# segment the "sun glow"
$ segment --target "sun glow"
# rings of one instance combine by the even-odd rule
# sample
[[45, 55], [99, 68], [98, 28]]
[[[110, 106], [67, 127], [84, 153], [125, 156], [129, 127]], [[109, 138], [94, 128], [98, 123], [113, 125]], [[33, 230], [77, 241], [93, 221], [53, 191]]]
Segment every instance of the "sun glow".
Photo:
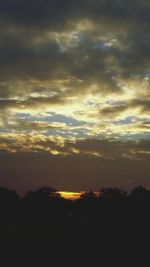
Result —
[[61, 196], [62, 197], [66, 199], [73, 200], [79, 199], [82, 193], [83, 192], [73, 192], [63, 191], [59, 191], [59, 193]]

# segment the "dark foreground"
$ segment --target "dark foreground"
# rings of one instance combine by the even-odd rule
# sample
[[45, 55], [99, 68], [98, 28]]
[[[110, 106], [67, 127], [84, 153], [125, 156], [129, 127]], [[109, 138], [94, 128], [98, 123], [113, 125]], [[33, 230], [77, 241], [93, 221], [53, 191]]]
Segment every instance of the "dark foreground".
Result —
[[[28, 192], [22, 199], [13, 191], [4, 188], [0, 188], [0, 239], [3, 249], [11, 255], [19, 257], [23, 252], [27, 256], [22, 258], [23, 262], [27, 260], [29, 255], [34, 260], [45, 260], [47, 256], [50, 262], [56, 262], [51, 266], [57, 266], [57, 262], [69, 262], [71, 266], [80, 266], [82, 260], [84, 266], [91, 262], [91, 266], [100, 265], [103, 261], [107, 267], [107, 262], [117, 262], [122, 266], [123, 264], [130, 266], [131, 262], [136, 263], [141, 261], [142, 266], [145, 266], [144, 262], [149, 254], [150, 250], [150, 192], [142, 187], [139, 187], [132, 191], [129, 196], [125, 192], [118, 189], [112, 189], [108, 188], [101, 191], [100, 197], [96, 197], [93, 192], [88, 192], [82, 195], [80, 199], [73, 202], [68, 200], [62, 199], [57, 192], [47, 188], [43, 188], [33, 192]], [[45, 264], [40, 265], [45, 267]]]

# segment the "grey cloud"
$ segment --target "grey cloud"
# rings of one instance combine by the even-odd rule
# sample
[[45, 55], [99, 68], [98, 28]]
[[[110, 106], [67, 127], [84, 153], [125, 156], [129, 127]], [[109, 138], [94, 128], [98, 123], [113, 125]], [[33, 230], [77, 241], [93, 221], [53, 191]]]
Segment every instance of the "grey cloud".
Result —
[[128, 0], [125, 2], [122, 0], [120, 1], [116, 0], [112, 2], [108, 0], [81, 0], [83, 1], [75, 0], [42, 0], [31, 1], [17, 0], [10, 1], [8, 0], [1, 0], [1, 11], [4, 16], [17, 23], [38, 24], [44, 24], [48, 21], [49, 22], [57, 21], [58, 19], [62, 22], [66, 15], [79, 15], [83, 14], [83, 16], [90, 15], [96, 17], [102, 16], [108, 16], [112, 18], [117, 18], [115, 17], [122, 18], [126, 18], [130, 16], [136, 16], [137, 18], [148, 19], [148, 14], [149, 2], [146, 0], [142, 1]]
[[62, 128], [61, 124], [60, 126], [59, 126], [48, 123], [41, 123], [34, 121], [36, 122], [32, 122], [26, 121], [16, 120], [14, 123], [14, 124], [7, 125], [7, 129], [15, 131], [23, 132], [42, 131], [46, 131], [51, 129], [54, 130], [61, 130]]
[[65, 101], [65, 99], [61, 98], [61, 96], [57, 95], [59, 96], [45, 97], [31, 97], [27, 99], [23, 100], [5, 99], [1, 99], [0, 102], [0, 107], [1, 109], [14, 108], [27, 108], [41, 105], [55, 104], [53, 105], [60, 103], [64, 103]]
[[139, 98], [129, 101], [125, 101], [120, 103], [120, 105], [112, 105], [108, 107], [100, 109], [99, 112], [99, 114], [107, 117], [112, 117], [112, 118], [117, 116], [124, 112], [124, 111], [139, 107], [141, 113], [148, 113], [150, 110], [150, 100], [145, 98], [141, 99], [137, 99]]
[[[78, 64], [80, 74], [83, 78], [88, 77], [88, 73], [93, 70], [98, 78], [103, 70], [103, 60], [108, 56], [104, 51], [100, 54], [99, 52], [95, 52], [95, 54], [88, 50], [88, 40], [85, 40], [86, 45], [86, 49], [79, 46], [80, 52], [75, 51], [75, 54], [72, 54], [73, 58], [68, 59], [68, 54], [62, 55], [58, 54], [58, 47], [57, 43], [50, 43], [42, 47], [38, 46], [37, 50], [32, 47], [31, 42], [32, 37], [36, 35], [41, 35], [43, 31], [39, 26], [44, 24], [44, 30], [51, 29], [56, 30], [55, 25], [60, 26], [61, 31], [66, 29], [71, 21], [83, 19], [83, 17], [92, 19], [95, 23], [102, 23], [103, 27], [109, 22], [108, 30], [114, 32], [114, 33], [121, 32], [121, 26], [126, 31], [126, 24], [129, 25], [131, 20], [131, 30], [127, 27], [128, 34], [127, 39], [131, 39], [130, 41], [131, 45], [129, 51], [120, 53], [120, 50], [115, 50], [110, 53], [116, 57], [123, 74], [131, 72], [126, 69], [131, 68], [136, 71], [139, 63], [143, 66], [148, 63], [146, 58], [149, 53], [148, 44], [150, 39], [148, 30], [149, 26], [149, 22], [147, 17], [149, 6], [147, 1], [125, 1], [112, 1], [71, 1], [65, 0], [53, 1], [10, 1], [6, 1], [2, 1], [1, 6], [2, 17], [4, 18], [4, 25], [10, 29], [9, 20], [13, 28], [18, 29], [18, 32], [13, 34], [9, 32], [8, 36], [2, 36], [3, 44], [1, 44], [1, 49], [2, 63], [7, 70], [7, 73], [12, 71], [12, 75], [15, 74], [11, 64], [16, 65], [16, 74], [21, 72], [25, 75], [37, 75], [45, 77], [51, 74], [50, 73], [49, 69], [56, 69], [63, 61], [63, 66], [67, 66], [65, 63], [67, 59], [68, 64], [72, 66], [72, 73], [78, 76], [77, 69], [73, 64], [75, 57], [82, 64]], [[90, 52], [90, 58], [89, 62], [83, 61], [81, 59]], [[144, 31], [145, 38], [140, 38]], [[114, 24], [119, 26], [114, 30]], [[124, 20], [124, 24], [118, 22]], [[100, 71], [96, 73], [96, 69], [99, 69]], [[34, 30], [35, 25], [38, 29]], [[71, 66], [68, 71], [71, 72]]]
[[131, 107], [140, 107], [142, 112], [150, 112], [150, 100], [148, 99], [136, 99], [132, 101], [131, 102]]
[[117, 116], [119, 115], [127, 109], [129, 107], [125, 104], [123, 105], [117, 106], [113, 106], [105, 108], [104, 108], [99, 111], [100, 115], [111, 117], [114, 118], [112, 117]]
[[[51, 141], [43, 142], [37, 139], [37, 147], [36, 154], [34, 151], [26, 153], [22, 151], [10, 154], [4, 150], [0, 152], [1, 168], [0, 167], [1, 185], [7, 186], [16, 188], [19, 192], [31, 188], [39, 187], [45, 184], [50, 185], [58, 189], [73, 190], [81, 190], [90, 189], [99, 190], [99, 188], [107, 186], [114, 186], [126, 188], [129, 188], [128, 180], [134, 179], [135, 185], [140, 184], [144, 185], [149, 184], [149, 175], [150, 169], [149, 160], [150, 154], [142, 152], [150, 152], [150, 145], [149, 141], [133, 142], [126, 142], [122, 143], [116, 141], [112, 142], [105, 140], [90, 140], [80, 141], [75, 144], [71, 143], [65, 144], [65, 149], [55, 144], [57, 143]], [[38, 147], [38, 145], [48, 147], [62, 151], [70, 151], [69, 156], [54, 155], [56, 156], [51, 155]], [[18, 148], [14, 139], [7, 139], [5, 136], [5, 139], [0, 138], [0, 143], [5, 142], [14, 148]], [[105, 157], [99, 158], [85, 153], [85, 151], [96, 152], [94, 151], [99, 151], [105, 155]], [[71, 147], [82, 150], [80, 154], [71, 153]], [[31, 140], [26, 135], [26, 142], [29, 149], [29, 143]], [[5, 167], [9, 165], [9, 169]]]
[[131, 158], [130, 159], [140, 158], [139, 151], [144, 150], [142, 151], [149, 152], [150, 150], [150, 141], [148, 140], [142, 140], [138, 142], [131, 141], [123, 142], [119, 141], [99, 140], [90, 140], [87, 139], [82, 141], [77, 141], [75, 145], [75, 148], [79, 149], [81, 154], [87, 151], [91, 152], [91, 156], [93, 151], [94, 152], [100, 153], [100, 154], [102, 158], [115, 159]]
[[[128, 78], [139, 77], [139, 83], [143, 78], [146, 72], [147, 74], [150, 68], [149, 51], [150, 38], [149, 29], [150, 25], [149, 16], [149, 12], [150, 6], [147, 0], [142, 1], [128, 0], [127, 1], [89, 0], [78, 1], [72, 0], [40, 0], [36, 1], [12, 0], [2, 0], [0, 11], [1, 15], [0, 26], [1, 30], [0, 37], [0, 97], [5, 99], [0, 100], [1, 108], [8, 107], [18, 106], [22, 107], [47, 103], [64, 103], [68, 96], [84, 94], [88, 93], [88, 89], [92, 84], [97, 83], [99, 87], [91, 92], [94, 94], [100, 92], [108, 95], [112, 93], [119, 94], [123, 92], [118, 85], [114, 77]], [[61, 51], [57, 38], [50, 38], [44, 42], [34, 43], [35, 39], [40, 37], [44, 39], [44, 33], [54, 31], [60, 33], [75, 30], [77, 23], [84, 19], [91, 19], [95, 28], [91, 29], [82, 29], [74, 46], [65, 51]], [[48, 80], [52, 81], [54, 80], [69, 79], [65, 94], [58, 93], [57, 97], [37, 98], [28, 97], [30, 93], [46, 90], [51, 92], [52, 88], [41, 88], [30, 85], [29, 89], [27, 84], [33, 79], [44, 82]], [[117, 114], [124, 111], [125, 106], [101, 110], [100, 114]], [[110, 41], [115, 38], [119, 45], [103, 49], [97, 48], [103, 46], [106, 41]], [[142, 106], [144, 111], [149, 109], [149, 103], [142, 104], [140, 101], [131, 104]], [[21, 96], [26, 95], [27, 100], [21, 101], [11, 100], [8, 98]], [[19, 80], [26, 84], [25, 87], [18, 89], [14, 82]], [[82, 81], [81, 87], [78, 80]], [[99, 35], [100, 40], [96, 39]]]
[[[1, 144], [5, 143], [6, 147], [6, 151], [10, 151], [14, 149], [18, 152], [29, 152], [28, 149], [33, 152], [37, 152], [50, 153], [46, 149], [55, 150], [59, 153], [71, 157], [71, 156], [76, 157], [82, 158], [87, 157], [92, 158], [98, 157], [102, 159], [117, 160], [142, 160], [142, 159], [150, 156], [149, 152], [150, 152], [150, 140], [142, 140], [137, 142], [135, 141], [128, 141], [124, 142], [112, 140], [102, 139], [104, 140], [92, 139], [77, 140], [74, 142], [66, 140], [63, 145], [56, 140], [51, 139], [47, 137], [40, 137], [37, 133], [35, 138], [31, 137], [31, 135], [22, 135], [17, 141], [17, 136], [12, 136], [12, 138], [9, 138], [1, 136], [0, 138]], [[25, 125], [28, 130], [31, 125], [34, 130], [42, 129], [38, 123], [29, 123], [29, 122], [24, 125], [20, 123], [19, 125], [24, 127]], [[23, 145], [22, 147], [21, 142]], [[16, 128], [17, 130], [17, 125]]]

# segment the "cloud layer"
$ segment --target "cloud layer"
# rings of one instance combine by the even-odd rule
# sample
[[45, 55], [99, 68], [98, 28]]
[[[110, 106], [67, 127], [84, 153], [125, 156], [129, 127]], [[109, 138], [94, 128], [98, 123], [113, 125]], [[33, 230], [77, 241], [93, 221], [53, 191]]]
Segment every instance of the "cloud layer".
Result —
[[84, 157], [102, 161], [114, 160], [118, 162], [119, 158], [128, 161], [146, 160], [149, 156], [150, 121], [150, 30], [150, 7], [149, 0], [119, 0], [112, 1], [106, 0], [35, 0], [1, 0], [0, 9], [0, 133], [0, 148], [2, 155], [8, 153], [30, 153], [41, 154], [46, 153], [49, 157], [76, 158]]

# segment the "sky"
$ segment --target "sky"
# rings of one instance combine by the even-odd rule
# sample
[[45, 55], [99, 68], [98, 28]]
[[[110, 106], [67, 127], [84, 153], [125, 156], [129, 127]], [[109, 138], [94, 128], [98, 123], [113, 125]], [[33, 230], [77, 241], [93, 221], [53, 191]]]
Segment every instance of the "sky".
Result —
[[64, 191], [98, 190], [103, 187], [117, 187], [128, 189], [141, 184], [149, 189], [150, 185], [150, 49], [150, 0], [31, 0], [1, 0], [0, 5], [0, 185], [15, 189], [21, 193], [45, 185]]

